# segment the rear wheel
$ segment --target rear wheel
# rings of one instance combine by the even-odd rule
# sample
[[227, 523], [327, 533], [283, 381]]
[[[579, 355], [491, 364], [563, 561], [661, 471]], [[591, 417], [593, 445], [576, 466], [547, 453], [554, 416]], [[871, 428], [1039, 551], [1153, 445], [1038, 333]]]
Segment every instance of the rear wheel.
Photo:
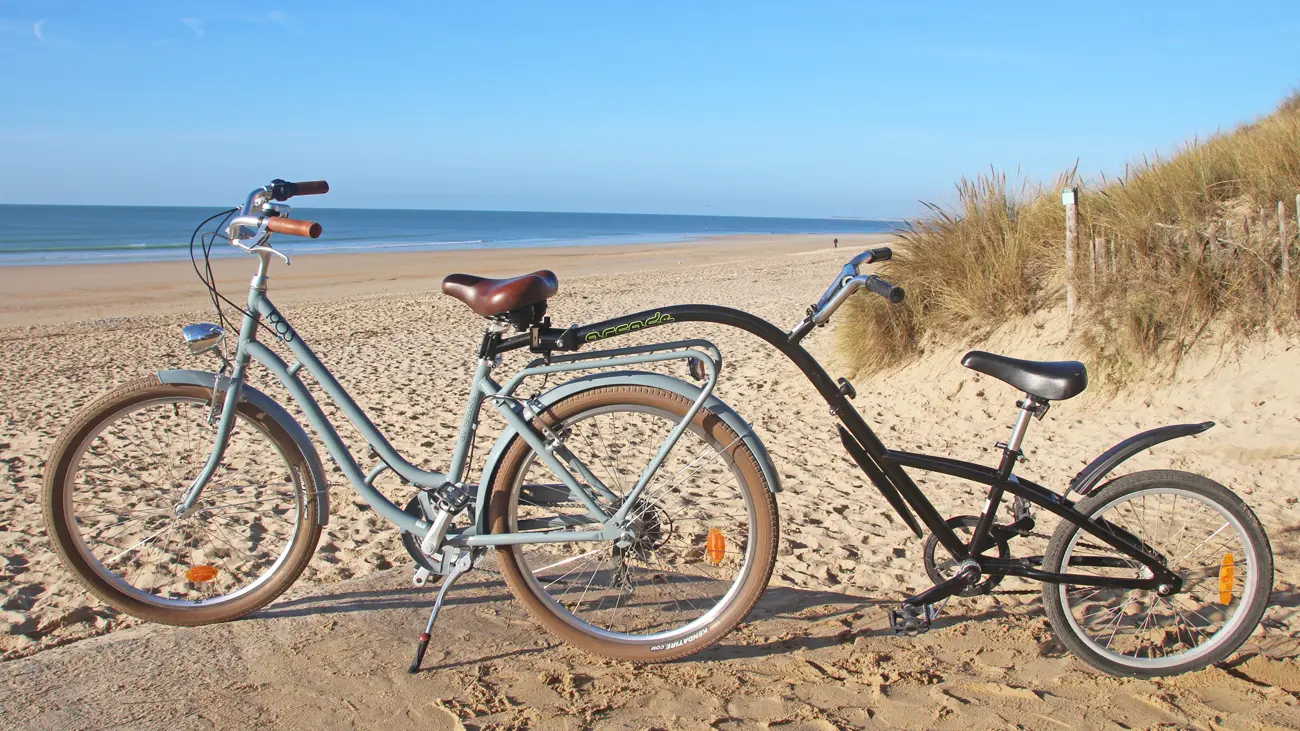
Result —
[[[748, 614], [765, 589], [775, 562], [778, 528], [777, 506], [755, 458], [740, 437], [715, 414], [702, 408], [631, 509], [623, 546], [613, 541], [532, 543], [497, 548], [501, 570], [514, 594], [543, 625], [570, 644], [608, 658], [638, 662], [667, 661], [697, 652], [720, 640]], [[536, 420], [560, 436], [566, 446], [609, 490], [601, 508], [611, 515], [623, 501], [672, 428], [684, 417], [693, 402], [675, 393], [652, 387], [621, 385], [594, 389], [563, 399]], [[522, 439], [517, 437], [505, 453], [493, 484], [488, 518], [492, 533], [589, 531], [601, 528]]]
[[162, 384], [152, 376], [125, 385], [93, 402], [67, 428], [52, 450], [44, 483], [44, 514], [48, 533], [63, 561], [90, 591], [114, 608], [142, 619], [173, 625], [197, 625], [234, 619], [270, 603], [294, 582], [310, 560], [319, 539], [316, 490], [308, 462], [291, 437], [261, 410], [247, 402], [238, 403], [235, 424], [223, 459], [192, 510], [179, 517], [174, 510], [211, 453], [215, 429], [209, 422], [211, 390], [201, 386]]
[[[1256, 628], [1266, 608], [1273, 581], [1272, 555], [1268, 540], [1254, 513], [1229, 489], [1197, 474], [1158, 469], [1121, 476], [1075, 507], [1094, 520], [1104, 520], [1132, 534], [1165, 560], [1167, 566], [1183, 578], [1182, 590], [1167, 597], [1150, 590], [1099, 587], [1065, 584], [1043, 586], [1044, 606], [1056, 634], [1070, 650], [1098, 668], [1115, 675], [1153, 677], [1186, 673], [1223, 660], [1237, 650]], [[1062, 522], [1050, 540], [1043, 562], [1044, 571], [1124, 578], [1149, 578], [1151, 571], [1070, 523]]]

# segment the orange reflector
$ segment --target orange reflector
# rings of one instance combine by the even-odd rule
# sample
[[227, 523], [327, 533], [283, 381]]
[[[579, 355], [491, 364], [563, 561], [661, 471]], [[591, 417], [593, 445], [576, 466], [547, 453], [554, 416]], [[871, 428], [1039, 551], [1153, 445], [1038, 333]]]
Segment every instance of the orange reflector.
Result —
[[185, 574], [186, 578], [191, 582], [200, 583], [211, 581], [216, 578], [218, 571], [216, 567], [209, 565], [197, 565], [188, 569]]
[[720, 529], [715, 527], [710, 529], [707, 537], [706, 546], [706, 556], [710, 563], [716, 566], [720, 564], [725, 556], [726, 550], [726, 541], [725, 537]]
[[1233, 554], [1227, 553], [1222, 557], [1219, 575], [1219, 585], [1220, 603], [1226, 606], [1232, 603], [1233, 595], [1235, 572], [1235, 564]]

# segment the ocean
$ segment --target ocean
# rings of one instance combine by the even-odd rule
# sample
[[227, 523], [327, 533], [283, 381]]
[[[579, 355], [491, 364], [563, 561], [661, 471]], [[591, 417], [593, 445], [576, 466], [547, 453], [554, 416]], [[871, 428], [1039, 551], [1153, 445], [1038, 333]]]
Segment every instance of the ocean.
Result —
[[[897, 222], [849, 218], [823, 219], [672, 215], [486, 211], [294, 208], [293, 217], [321, 222], [325, 233], [317, 240], [274, 235], [273, 244], [292, 256], [298, 254], [602, 245], [680, 241], [699, 236], [734, 234], [838, 234], [887, 232], [896, 228]], [[66, 206], [0, 205], [0, 265], [39, 265], [177, 260], [189, 258], [189, 238], [197, 224], [222, 209], [191, 207]], [[242, 253], [221, 242], [213, 247], [212, 256], [232, 256]]]

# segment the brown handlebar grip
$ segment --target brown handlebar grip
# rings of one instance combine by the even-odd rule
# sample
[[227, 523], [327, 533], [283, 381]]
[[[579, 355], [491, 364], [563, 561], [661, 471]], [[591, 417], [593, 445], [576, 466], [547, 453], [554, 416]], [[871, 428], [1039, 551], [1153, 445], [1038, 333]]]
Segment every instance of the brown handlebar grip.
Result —
[[302, 220], [278, 218], [268, 220], [267, 229], [272, 232], [317, 239], [321, 234], [323, 229], [319, 223]]
[[316, 181], [298, 182], [293, 184], [296, 188], [294, 192], [294, 196], [325, 194], [329, 192], [329, 183], [323, 180]]

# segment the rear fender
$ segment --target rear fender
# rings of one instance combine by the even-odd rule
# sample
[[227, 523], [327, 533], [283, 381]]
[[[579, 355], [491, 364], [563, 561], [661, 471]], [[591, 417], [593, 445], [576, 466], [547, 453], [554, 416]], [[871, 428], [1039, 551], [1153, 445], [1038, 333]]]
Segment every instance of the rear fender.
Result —
[[1091, 493], [1100, 481], [1120, 464], [1136, 454], [1168, 440], [1198, 434], [1207, 430], [1216, 424], [1211, 421], [1194, 424], [1185, 424], [1160, 427], [1137, 434], [1115, 445], [1097, 457], [1072, 478], [1066, 495], [1073, 491], [1085, 496]]
[[[537, 397], [542, 405], [549, 407], [570, 396], [600, 387], [615, 385], [636, 385], [662, 388], [692, 400], [699, 397], [701, 389], [693, 384], [662, 374], [638, 371], [614, 371], [585, 376], [564, 383]], [[765, 447], [751, 426], [732, 409], [712, 394], [703, 406], [723, 420], [726, 425], [738, 434], [754, 456], [770, 490], [775, 494], [781, 490], [778, 474]], [[495, 480], [500, 461], [508, 445], [518, 432], [508, 427], [499, 437], [486, 459], [478, 489], [476, 506], [484, 506], [478, 510], [476, 532], [485, 536], [490, 530], [486, 523], [486, 506], [490, 490]]]
[[[321, 460], [310, 438], [298, 422], [278, 403], [269, 396], [245, 383], [240, 391], [241, 401], [246, 401], [262, 411], [290, 436], [305, 458], [316, 488], [317, 521], [321, 526], [327, 525], [329, 514], [329, 501], [328, 484]], [[157, 376], [162, 384], [195, 385], [211, 389], [218, 375], [213, 372], [175, 369], [158, 371]], [[224, 393], [230, 380], [222, 375], [220, 392]]]

